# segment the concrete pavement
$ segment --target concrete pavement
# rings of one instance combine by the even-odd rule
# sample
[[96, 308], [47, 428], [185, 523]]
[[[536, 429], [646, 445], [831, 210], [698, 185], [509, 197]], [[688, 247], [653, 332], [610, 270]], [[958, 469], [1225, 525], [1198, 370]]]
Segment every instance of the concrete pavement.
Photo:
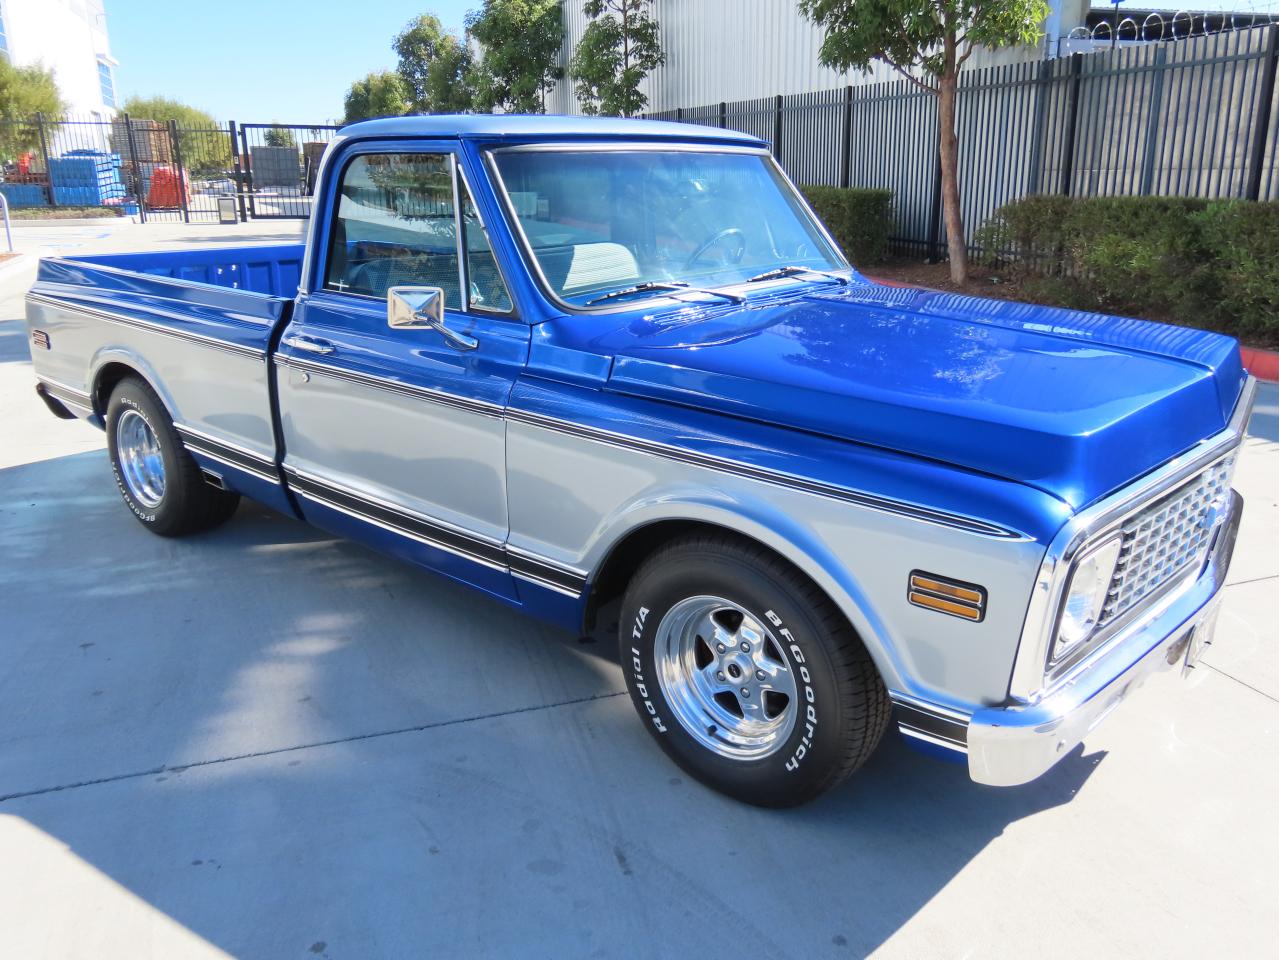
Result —
[[[666, 761], [634, 717], [609, 645], [584, 644], [465, 590], [247, 503], [223, 529], [179, 542], [150, 537], [119, 503], [98, 431], [50, 417], [34, 395], [20, 312], [29, 271], [0, 278], [0, 798], [0, 957], [734, 957], [951, 957], [1022, 953], [1043, 957], [1272, 957], [1279, 843], [1272, 802], [1279, 789], [1279, 387], [1265, 387], [1236, 482], [1249, 502], [1216, 644], [1188, 683], [1165, 676], [1131, 699], [1050, 775], [1022, 788], [973, 786], [962, 769], [917, 756], [891, 737], [859, 777], [809, 807], [778, 813], [744, 807], [703, 789]], [[161, 225], [41, 239], [46, 254], [61, 241], [82, 251], [296, 235], [297, 223], [237, 227]]]

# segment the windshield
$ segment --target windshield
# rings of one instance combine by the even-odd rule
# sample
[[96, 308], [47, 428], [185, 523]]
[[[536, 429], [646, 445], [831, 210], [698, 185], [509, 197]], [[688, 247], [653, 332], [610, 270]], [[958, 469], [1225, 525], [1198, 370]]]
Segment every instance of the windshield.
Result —
[[617, 302], [666, 295], [658, 286], [679, 284], [707, 288], [735, 285], [779, 267], [801, 267], [819, 271], [844, 270], [848, 265], [827, 240], [772, 163], [763, 154], [680, 150], [585, 150], [496, 150], [494, 161], [532, 253], [553, 294], [570, 305], [584, 306], [621, 290]]

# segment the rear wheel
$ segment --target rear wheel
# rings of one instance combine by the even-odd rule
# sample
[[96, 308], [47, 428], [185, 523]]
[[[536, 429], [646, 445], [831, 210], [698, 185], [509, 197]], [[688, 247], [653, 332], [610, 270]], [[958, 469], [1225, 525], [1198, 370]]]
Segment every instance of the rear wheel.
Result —
[[127, 378], [116, 386], [107, 405], [106, 426], [109, 453], [117, 485], [125, 502], [143, 525], [160, 536], [178, 536], [212, 528], [226, 521], [234, 512], [239, 502], [239, 495], [208, 484], [200, 468], [183, 445], [164, 406], [149, 385], [139, 379]]
[[622, 610], [620, 649], [630, 694], [651, 734], [680, 766], [707, 785], [745, 802], [766, 806], [790, 806], [808, 801], [850, 775], [870, 756], [889, 723], [890, 705], [885, 687], [859, 638], [829, 598], [796, 569], [764, 549], [727, 533], [687, 537], [663, 547], [643, 564], [628, 587]]

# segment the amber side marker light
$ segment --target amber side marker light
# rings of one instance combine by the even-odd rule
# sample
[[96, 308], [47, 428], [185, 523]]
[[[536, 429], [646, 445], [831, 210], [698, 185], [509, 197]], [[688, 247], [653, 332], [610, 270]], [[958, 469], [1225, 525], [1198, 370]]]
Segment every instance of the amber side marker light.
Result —
[[934, 574], [916, 570], [911, 572], [909, 579], [908, 599], [911, 604], [975, 622], [981, 622], [985, 615], [987, 595], [986, 590], [981, 586], [951, 579]]

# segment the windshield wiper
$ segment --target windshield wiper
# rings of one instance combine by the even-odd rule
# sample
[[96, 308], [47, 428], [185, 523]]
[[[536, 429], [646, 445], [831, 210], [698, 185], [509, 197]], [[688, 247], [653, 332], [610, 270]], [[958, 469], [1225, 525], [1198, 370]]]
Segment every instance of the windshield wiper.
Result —
[[834, 273], [812, 269], [796, 265], [789, 265], [773, 269], [749, 278], [745, 282], [749, 283], [758, 282], [795, 276], [807, 275], [832, 280], [844, 285], [849, 284], [849, 279]]
[[741, 303], [746, 299], [742, 296], [708, 288], [693, 287], [684, 282], [668, 282], [650, 281], [609, 293], [585, 302], [587, 306], [617, 298], [643, 293], [655, 293], [662, 292], [672, 294], [694, 293], [721, 297], [733, 303]]

